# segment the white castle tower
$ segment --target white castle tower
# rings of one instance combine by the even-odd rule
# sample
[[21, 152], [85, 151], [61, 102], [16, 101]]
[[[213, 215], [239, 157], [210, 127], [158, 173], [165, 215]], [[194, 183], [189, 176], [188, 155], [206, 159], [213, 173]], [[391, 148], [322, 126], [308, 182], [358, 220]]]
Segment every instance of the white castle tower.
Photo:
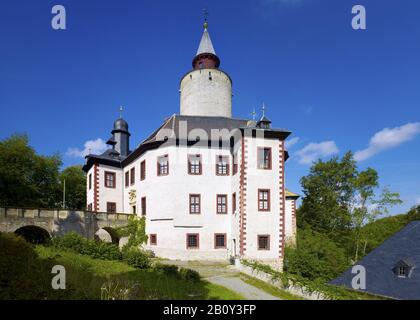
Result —
[[230, 118], [232, 115], [232, 81], [228, 74], [219, 69], [220, 64], [220, 60], [216, 54], [208, 32], [208, 24], [206, 20], [204, 24], [204, 31], [197, 53], [192, 62], [193, 70], [189, 72], [181, 79], [180, 86], [180, 114], [190, 116], [213, 116], [226, 117]]

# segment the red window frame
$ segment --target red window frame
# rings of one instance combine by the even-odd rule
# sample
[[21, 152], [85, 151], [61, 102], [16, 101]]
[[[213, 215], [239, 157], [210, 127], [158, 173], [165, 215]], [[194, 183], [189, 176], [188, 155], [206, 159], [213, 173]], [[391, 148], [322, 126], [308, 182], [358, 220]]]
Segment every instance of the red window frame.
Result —
[[116, 213], [116, 203], [114, 202], [107, 202], [107, 213]]
[[[264, 251], [270, 250], [270, 235], [264, 234], [266, 235], [258, 235], [257, 238], [257, 242], [258, 250], [266, 250]], [[264, 238], [262, 237], [267, 238], [267, 246], [265, 247], [261, 247], [260, 244], [260, 238]]]
[[237, 206], [236, 199], [236, 193], [233, 193], [232, 196], [232, 214], [234, 214], [236, 210]]
[[229, 156], [222, 155], [218, 155], [217, 157], [216, 155], [216, 175], [219, 176], [229, 176], [230, 172], [229, 163]]
[[258, 169], [265, 170], [271, 170], [272, 168], [272, 148], [270, 147], [258, 147], [257, 152], [257, 165]]
[[[226, 249], [227, 247], [227, 234], [225, 233], [215, 233], [214, 236], [214, 249]], [[223, 236], [224, 238], [224, 245], [222, 246], [218, 246], [217, 243], [217, 237], [219, 236]]]
[[141, 181], [145, 180], [146, 176], [146, 160], [143, 160], [140, 165], [140, 179]]
[[129, 185], [129, 179], [130, 181], [129, 176], [129, 171], [126, 171], [125, 174], [125, 187], [128, 187]]
[[238, 171], [238, 153], [236, 153], [238, 152], [234, 153], [232, 160], [232, 175], [236, 175]]
[[[111, 188], [115, 189], [116, 187], [116, 174], [115, 172], [105, 171], [104, 174], [104, 186], [107, 188]], [[112, 176], [113, 177], [112, 179], [108, 179], [108, 176]], [[108, 184], [111, 180], [112, 181], [112, 185], [108, 185]]]
[[[267, 212], [271, 210], [271, 200], [270, 189], [258, 189], [258, 211], [263, 212]], [[264, 197], [261, 197], [262, 192], [263, 193], [267, 193], [267, 199], [264, 199]], [[264, 208], [264, 203], [267, 203], [267, 208]]]
[[216, 213], [219, 214], [227, 214], [228, 212], [228, 198], [226, 194], [217, 194], [216, 197]]
[[[188, 174], [191, 175], [202, 175], [202, 159], [201, 154], [195, 154], [193, 155], [188, 155]], [[197, 158], [198, 160], [198, 164], [193, 164], [192, 161], [196, 160]]]
[[157, 234], [150, 234], [150, 245], [157, 245]]
[[[189, 213], [192, 214], [201, 214], [201, 195], [199, 194], [189, 194]], [[198, 204], [196, 200], [195, 199], [193, 203], [192, 200], [193, 198], [197, 199], [198, 197]]]
[[[199, 245], [200, 241], [199, 242], [200, 235], [197, 233], [187, 233], [186, 236], [186, 249], [199, 249]], [[194, 246], [190, 246], [189, 239], [190, 236], [195, 236], [196, 238], [196, 244], [198, 245]]]
[[135, 167], [133, 167], [132, 169], [131, 167], [130, 174], [130, 185], [133, 185], [135, 182]]
[[142, 213], [141, 211], [142, 216], [146, 216], [147, 214], [147, 202], [146, 197], [142, 197], [141, 200], [141, 207]]
[[[169, 175], [169, 158], [168, 154], [166, 154], [157, 157], [157, 176], [165, 176]], [[166, 164], [162, 164], [161, 161], [161, 160], [165, 160]]]

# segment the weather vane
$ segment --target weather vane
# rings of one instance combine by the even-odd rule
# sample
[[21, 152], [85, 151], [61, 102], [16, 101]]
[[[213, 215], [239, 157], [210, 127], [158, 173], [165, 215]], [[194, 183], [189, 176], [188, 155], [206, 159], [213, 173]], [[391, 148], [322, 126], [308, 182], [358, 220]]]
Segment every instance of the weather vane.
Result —
[[123, 106], [120, 106], [119, 110], [120, 116], [120, 118], [122, 118]]
[[207, 29], [208, 27], [208, 16], [209, 14], [207, 8], [205, 8], [203, 9], [204, 19], [204, 28]]
[[252, 120], [255, 121], [256, 119], [256, 111], [254, 107], [252, 114], [251, 112], [252, 118]]
[[262, 110], [262, 114], [263, 118], [265, 116], [265, 112], [266, 106], [265, 108], [265, 104], [263, 101]]

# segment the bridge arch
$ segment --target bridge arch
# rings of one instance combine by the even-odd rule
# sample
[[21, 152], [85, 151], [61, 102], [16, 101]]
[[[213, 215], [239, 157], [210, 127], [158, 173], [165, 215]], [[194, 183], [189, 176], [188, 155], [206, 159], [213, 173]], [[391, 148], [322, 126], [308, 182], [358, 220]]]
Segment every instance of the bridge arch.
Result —
[[100, 240], [106, 242], [112, 243], [118, 245], [120, 240], [120, 237], [115, 229], [111, 227], [101, 227], [95, 234], [95, 238], [96, 240]]
[[44, 228], [33, 225], [26, 225], [15, 230], [14, 233], [22, 237], [28, 242], [36, 244], [40, 244], [48, 242], [51, 238], [50, 233], [46, 230]]

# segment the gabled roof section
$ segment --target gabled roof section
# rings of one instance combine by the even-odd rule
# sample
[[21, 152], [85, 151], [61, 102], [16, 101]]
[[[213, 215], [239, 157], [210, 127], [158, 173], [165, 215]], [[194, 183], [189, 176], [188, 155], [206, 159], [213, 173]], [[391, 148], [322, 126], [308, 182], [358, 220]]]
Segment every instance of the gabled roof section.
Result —
[[[400, 231], [389, 238], [382, 244], [358, 262], [355, 264], [365, 267], [366, 271], [366, 290], [362, 290], [370, 293], [398, 299], [420, 299], [420, 270], [415, 267], [420, 265], [420, 221], [413, 221]], [[351, 283], [353, 278], [352, 267], [330, 283], [351, 288]], [[396, 266], [403, 264], [412, 269], [409, 277], [399, 277], [394, 271]]]
[[299, 195], [292, 192], [287, 189], [285, 191], [286, 198], [289, 199], [298, 199], [300, 196]]

